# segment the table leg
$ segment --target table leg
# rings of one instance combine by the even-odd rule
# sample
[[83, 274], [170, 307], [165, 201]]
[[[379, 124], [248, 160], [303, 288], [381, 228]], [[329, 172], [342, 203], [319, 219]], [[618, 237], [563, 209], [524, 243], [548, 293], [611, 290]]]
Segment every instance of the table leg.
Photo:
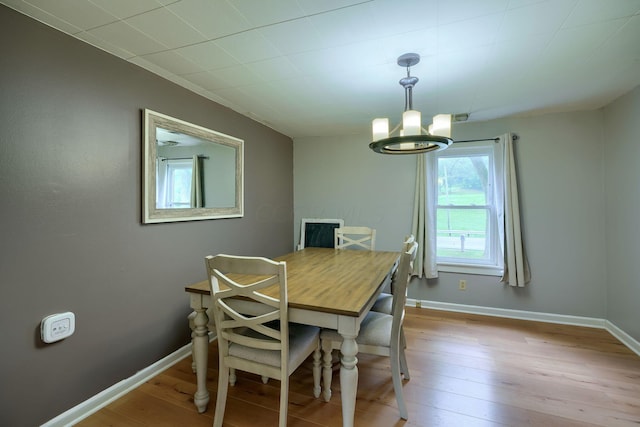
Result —
[[206, 312], [206, 308], [195, 308], [196, 314], [193, 320], [194, 328], [192, 336], [192, 346], [193, 358], [195, 363], [197, 383], [197, 390], [194, 396], [194, 401], [199, 413], [205, 412], [209, 401], [209, 393], [206, 386], [207, 370], [208, 348], [209, 341], [208, 336], [208, 317]]
[[357, 360], [358, 346], [355, 340], [356, 336], [352, 335], [340, 334], [344, 337], [341, 347], [341, 352], [342, 356], [341, 361], [340, 375], [341, 393], [342, 407], [343, 427], [352, 427], [354, 424], [356, 398], [357, 391], [358, 375]]

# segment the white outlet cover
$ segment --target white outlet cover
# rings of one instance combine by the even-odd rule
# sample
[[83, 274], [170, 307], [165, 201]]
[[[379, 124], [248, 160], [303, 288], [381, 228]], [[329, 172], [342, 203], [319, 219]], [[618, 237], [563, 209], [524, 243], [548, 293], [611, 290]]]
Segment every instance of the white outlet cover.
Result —
[[74, 333], [75, 329], [75, 316], [73, 312], [65, 312], [63, 313], [54, 314], [43, 318], [41, 325], [41, 338], [44, 343], [52, 343], [68, 337]]

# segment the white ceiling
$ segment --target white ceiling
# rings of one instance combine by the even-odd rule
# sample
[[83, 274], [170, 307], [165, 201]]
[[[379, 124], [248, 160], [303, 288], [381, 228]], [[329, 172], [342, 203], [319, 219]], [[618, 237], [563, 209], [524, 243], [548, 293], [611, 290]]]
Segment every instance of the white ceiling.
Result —
[[485, 120], [509, 115], [599, 108], [640, 84], [640, 0], [206, 0], [0, 0], [3, 4], [172, 81], [292, 137], [337, 135], [369, 132], [371, 120], [376, 117], [390, 117], [397, 122], [404, 107], [404, 91], [397, 81], [407, 73], [395, 62], [402, 53], [416, 52], [423, 58], [410, 72], [421, 79], [414, 90], [414, 108], [422, 111], [423, 117], [441, 113], [470, 113], [470, 120]]

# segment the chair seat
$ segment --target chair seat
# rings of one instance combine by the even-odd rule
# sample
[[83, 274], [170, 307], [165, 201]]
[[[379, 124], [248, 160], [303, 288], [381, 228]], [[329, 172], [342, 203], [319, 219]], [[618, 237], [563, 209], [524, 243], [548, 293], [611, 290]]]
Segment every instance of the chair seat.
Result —
[[[391, 335], [391, 331], [393, 319], [392, 315], [376, 312], [369, 312], [362, 321], [359, 333], [355, 341], [361, 345], [385, 347], [389, 347], [389, 338]], [[342, 336], [335, 330], [326, 329], [321, 332], [321, 340], [327, 340], [335, 342], [342, 342]]]
[[391, 315], [392, 314], [393, 296], [392, 294], [382, 292], [378, 297], [371, 309], [372, 311], [377, 312], [383, 313]]
[[[320, 328], [313, 326], [294, 323], [289, 323], [289, 367], [298, 366], [317, 345], [318, 336], [320, 332]], [[235, 343], [230, 343], [228, 355], [280, 368], [281, 364], [280, 351], [276, 350], [267, 350], [248, 347]], [[248, 330], [244, 335], [256, 338], [267, 338], [252, 330]]]

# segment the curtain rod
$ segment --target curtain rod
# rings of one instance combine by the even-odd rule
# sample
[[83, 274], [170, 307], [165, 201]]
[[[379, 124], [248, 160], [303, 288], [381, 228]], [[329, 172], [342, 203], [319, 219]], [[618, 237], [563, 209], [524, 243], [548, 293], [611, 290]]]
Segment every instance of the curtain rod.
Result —
[[[192, 157], [178, 157], [170, 158], [160, 157], [161, 162], [162, 161], [171, 160], [190, 160], [194, 158]], [[209, 156], [202, 155], [198, 155], [198, 158], [200, 158], [208, 160], [209, 158]]]
[[[489, 141], [493, 141], [497, 143], [500, 139], [496, 137], [496, 138], [477, 139], [465, 140], [454, 140], [453, 143], [459, 143], [476, 142]], [[519, 139], [518, 135], [516, 134], [512, 134], [512, 140], [515, 141]]]

